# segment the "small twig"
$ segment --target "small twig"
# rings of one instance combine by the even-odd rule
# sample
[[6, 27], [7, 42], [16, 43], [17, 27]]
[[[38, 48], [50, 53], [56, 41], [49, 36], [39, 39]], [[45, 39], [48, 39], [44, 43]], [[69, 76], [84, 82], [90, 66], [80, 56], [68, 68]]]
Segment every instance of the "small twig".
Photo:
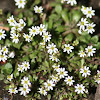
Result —
[[75, 35], [79, 36], [79, 33], [78, 35], [76, 31], [78, 30], [74, 29], [68, 29], [70, 30], [63, 32], [65, 33], [62, 33], [63, 38], [64, 37], [68, 34], [70, 33], [74, 33]]
[[7, 27], [0, 26], [0, 29], [5, 29], [3, 30], [9, 31], [9, 28]]

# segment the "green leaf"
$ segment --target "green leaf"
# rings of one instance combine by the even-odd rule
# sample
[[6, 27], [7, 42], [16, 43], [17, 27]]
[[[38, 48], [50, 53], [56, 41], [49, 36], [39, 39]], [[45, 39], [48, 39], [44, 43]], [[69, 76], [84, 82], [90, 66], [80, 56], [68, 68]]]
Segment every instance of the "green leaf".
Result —
[[94, 47], [97, 47], [95, 48], [99, 50], [100, 48], [100, 42], [99, 42], [95, 44], [94, 43]]
[[23, 18], [23, 13], [19, 13], [18, 17], [21, 19]]
[[27, 19], [28, 21], [28, 26], [31, 26], [33, 22], [31, 18], [28, 17]]
[[92, 37], [91, 40], [92, 43], [97, 43], [99, 39], [100, 38], [96, 35]]
[[69, 22], [69, 19], [67, 10], [64, 10], [61, 12], [62, 18], [65, 22]]
[[57, 27], [56, 30], [56, 31], [61, 32], [65, 31], [64, 30], [64, 26], [61, 25]]
[[4, 79], [4, 75], [2, 74], [0, 74], [0, 81]]
[[3, 67], [2, 65], [1, 71], [2, 73], [7, 74], [11, 74], [13, 69], [12, 70], [12, 65], [9, 63], [5, 64]]
[[38, 5], [41, 1], [42, 0], [34, 0], [34, 5]]
[[48, 94], [47, 96], [48, 100], [51, 100], [51, 94]]
[[33, 81], [37, 81], [38, 78], [34, 73], [33, 77]]
[[50, 19], [48, 23], [48, 29], [52, 29], [53, 23], [54, 22]]
[[21, 45], [23, 44], [21, 43], [16, 43], [18, 44], [13, 43], [13, 46], [18, 49], [20, 49]]
[[18, 63], [16, 63], [14, 72], [13, 72], [15, 79], [18, 75], [19, 77], [19, 71], [17, 70], [18, 66]]
[[55, 10], [58, 14], [60, 14], [62, 10], [62, 6], [60, 5], [56, 5]]
[[65, 41], [69, 41], [69, 42], [73, 40], [74, 36], [72, 33], [70, 33], [65, 37]]
[[87, 43], [89, 43], [90, 42], [91, 36], [87, 34], [88, 35], [84, 35], [77, 38], [82, 42]]
[[10, 40], [6, 39], [5, 44], [5, 45], [9, 47], [10, 45], [11, 47], [12, 43]]
[[80, 11], [79, 10], [77, 11], [78, 10], [73, 10], [72, 13], [72, 21], [74, 21], [78, 22], [80, 19], [82, 15]]

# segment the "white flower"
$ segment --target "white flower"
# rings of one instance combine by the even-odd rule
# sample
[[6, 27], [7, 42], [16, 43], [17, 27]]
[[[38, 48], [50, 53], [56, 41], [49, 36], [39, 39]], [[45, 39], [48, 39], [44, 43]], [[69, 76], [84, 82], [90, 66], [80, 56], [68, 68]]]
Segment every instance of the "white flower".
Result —
[[44, 42], [50, 41], [51, 37], [51, 34], [48, 34], [48, 32], [45, 32], [42, 36], [44, 41], [46, 41]]
[[19, 7], [17, 8], [24, 8], [26, 3], [26, 0], [15, 0], [16, 4], [15, 5]]
[[39, 44], [44, 48], [45, 48], [45, 46], [46, 42], [44, 41]]
[[8, 92], [12, 93], [10, 94], [14, 93], [14, 94], [18, 93], [17, 87], [13, 88], [9, 88], [9, 91]]
[[25, 71], [24, 70], [24, 67], [23, 66], [18, 64], [18, 66], [17, 70], [21, 72]]
[[9, 53], [8, 52], [8, 48], [5, 46], [1, 48], [3, 49], [1, 51], [5, 54]]
[[18, 32], [22, 31], [23, 28], [21, 27], [20, 23], [17, 23], [17, 22], [13, 25], [15, 26], [10, 29], [12, 30], [16, 30]]
[[66, 77], [64, 81], [67, 82], [65, 83], [69, 85], [70, 86], [74, 84], [72, 83], [76, 81], [72, 80], [74, 78], [71, 76], [67, 76], [69, 77]]
[[21, 83], [24, 87], [27, 86], [31, 86], [30, 79], [29, 81], [28, 77], [24, 77], [21, 81]]
[[94, 55], [92, 54], [96, 52], [95, 50], [97, 49], [92, 47], [93, 46], [87, 46], [89, 47], [85, 48], [86, 52], [87, 52], [89, 57]]
[[47, 95], [47, 91], [42, 88], [39, 88], [39, 92], [38, 90], [39, 93], [45, 95], [43, 96]]
[[88, 24], [86, 30], [87, 32], [93, 34], [94, 31], [95, 33], [94, 27], [97, 25], [92, 23], [90, 24]]
[[81, 27], [80, 28], [79, 30], [83, 30], [84, 31], [85, 30], [85, 26], [87, 26], [88, 22], [86, 18], [81, 18], [81, 21], [76, 25]]
[[60, 60], [53, 54], [48, 56], [50, 57], [49, 58], [50, 60], [58, 62]]
[[98, 69], [97, 72], [97, 76], [100, 77], [100, 71]]
[[59, 52], [58, 51], [58, 49], [57, 49], [55, 44], [53, 42], [52, 44], [48, 44], [48, 46], [46, 47], [48, 50], [49, 55], [50, 54]]
[[37, 27], [37, 31], [40, 35], [41, 37], [42, 33], [45, 33], [46, 31], [45, 25], [41, 24], [40, 23], [40, 28], [38, 25]]
[[51, 90], [53, 90], [53, 88], [55, 85], [53, 81], [51, 80], [46, 80], [48, 81], [44, 83], [45, 87], [45, 89], [46, 87], [48, 91]]
[[10, 26], [14, 26], [14, 25], [16, 22], [13, 16], [12, 14], [12, 16], [7, 19], [7, 20], [10, 25]]
[[99, 85], [100, 83], [100, 77], [96, 77], [95, 79], [95, 83], [96, 81]]
[[60, 69], [56, 71], [59, 72], [57, 74], [59, 75], [60, 79], [66, 77], [64, 76], [68, 76], [67, 72], [68, 73], [69, 72], [65, 71], [65, 68], [58, 68]]
[[10, 33], [15, 34], [16, 34], [16, 28], [14, 27], [12, 27]]
[[9, 53], [8, 57], [10, 58], [14, 58], [15, 54], [13, 51]]
[[8, 56], [6, 54], [2, 53], [0, 53], [0, 61], [6, 62], [4, 61], [6, 61]]
[[56, 82], [54, 83], [58, 82], [58, 77], [53, 75], [51, 77], [53, 82]]
[[64, 3], [65, 1], [66, 0], [61, 0], [61, 3]]
[[80, 30], [79, 28], [78, 33], [81, 34], [82, 32], [81, 28]]
[[28, 86], [24, 86], [26, 87], [21, 87], [20, 86], [19, 91], [21, 91], [20, 95], [26, 96], [26, 94], [27, 94], [31, 91]]
[[85, 57], [86, 56], [85, 51], [84, 53], [82, 49], [78, 54], [81, 56], [79, 57]]
[[72, 49], [74, 49], [74, 47], [72, 46], [69, 45], [71, 44], [66, 44], [64, 45], [65, 47], [63, 51], [64, 52], [68, 51], [67, 52], [69, 55], [71, 51], [72, 53]]
[[91, 17], [95, 15], [95, 10], [92, 10], [92, 7], [87, 7], [87, 8], [86, 12], [87, 10], [86, 15], [87, 18], [93, 18]]
[[82, 6], [81, 10], [85, 16], [87, 13], [87, 7], [83, 6]]
[[39, 6], [35, 6], [34, 9], [35, 13], [42, 13], [43, 9], [42, 6], [38, 7]]
[[31, 40], [31, 36], [27, 34], [24, 33], [23, 37], [25, 38], [25, 41], [30, 42]]
[[71, 4], [71, 6], [76, 5], [77, 4], [76, 0], [64, 0], [67, 1], [67, 4]]
[[25, 70], [26, 72], [28, 68], [29, 69], [30, 69], [30, 65], [28, 61], [27, 63], [26, 61], [22, 63], [22, 66]]
[[0, 40], [3, 39], [5, 39], [6, 34], [3, 34], [6, 32], [4, 30], [0, 29]]
[[19, 35], [17, 34], [11, 34], [11, 37], [10, 38], [14, 40], [11, 42], [18, 43], [19, 42], [19, 38], [18, 40]]
[[22, 29], [26, 26], [26, 24], [23, 19], [20, 19], [19, 22]]
[[80, 93], [84, 94], [85, 90], [85, 86], [82, 85], [84, 84], [77, 84], [75, 87], [75, 92], [77, 92], [77, 94], [81, 94]]
[[13, 78], [13, 74], [9, 75], [8, 74], [7, 78], [10, 82]]
[[29, 32], [31, 36], [34, 36], [38, 34], [38, 31], [36, 26], [34, 27], [33, 25], [32, 28], [29, 28]]
[[55, 69], [54, 70], [58, 72], [58, 71], [60, 67], [60, 65], [53, 64], [55, 65], [51, 66]]
[[80, 73], [82, 73], [82, 77], [87, 77], [87, 75], [90, 75], [91, 70], [90, 72], [89, 67], [84, 66], [84, 67], [80, 69]]

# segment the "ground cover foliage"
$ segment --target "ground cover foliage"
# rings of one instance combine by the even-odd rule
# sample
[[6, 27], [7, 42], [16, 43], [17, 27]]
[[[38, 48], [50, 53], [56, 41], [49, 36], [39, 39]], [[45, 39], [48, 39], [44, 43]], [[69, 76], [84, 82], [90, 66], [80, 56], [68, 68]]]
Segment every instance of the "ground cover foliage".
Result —
[[33, 99], [39, 100], [43, 99], [44, 100], [62, 100], [66, 99], [71, 100], [79, 100], [82, 98], [86, 98], [91, 92], [91, 88], [95, 88], [100, 82], [100, 72], [98, 68], [100, 64], [99, 57], [100, 59], [100, 44], [98, 35], [94, 35], [96, 24], [91, 20], [95, 15], [95, 10], [91, 7], [86, 7], [83, 5], [79, 6], [76, 0], [62, 0], [48, 1], [42, 0], [44, 1], [38, 0], [33, 1], [31, 0], [15, 0], [15, 5], [19, 8], [16, 8], [14, 14], [8, 13], [6, 17], [4, 14], [0, 20], [5, 23], [5, 28], [0, 29], [0, 80], [3, 80], [6, 85], [5, 89], [8, 91], [11, 96], [18, 94], [25, 96], [29, 100], [35, 100]]

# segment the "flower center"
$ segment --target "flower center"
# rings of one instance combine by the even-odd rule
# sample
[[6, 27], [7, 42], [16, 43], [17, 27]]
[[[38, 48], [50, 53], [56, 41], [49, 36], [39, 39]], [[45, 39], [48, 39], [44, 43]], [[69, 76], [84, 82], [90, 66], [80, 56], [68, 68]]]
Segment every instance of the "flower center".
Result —
[[88, 11], [88, 14], [91, 14], [91, 11]]
[[34, 30], [33, 28], [33, 32], [37, 32]]
[[81, 25], [84, 25], [84, 22], [81, 22]]
[[82, 88], [80, 87], [77, 89], [82, 90]]
[[24, 25], [25, 24], [21, 24], [22, 28]]
[[82, 55], [84, 55], [84, 52], [81, 52]]
[[41, 27], [40, 29], [41, 33], [43, 30]]
[[26, 91], [26, 88], [23, 88], [24, 91]]
[[0, 37], [2, 35], [1, 31], [0, 33]]
[[22, 0], [21, 0], [18, 2], [22, 3]]
[[89, 49], [87, 50], [90, 52], [93, 50]]
[[84, 10], [86, 10], [86, 7], [84, 7]]
[[11, 79], [11, 76], [8, 76], [9, 79]]
[[50, 82], [49, 84], [48, 82], [48, 86], [51, 86]]
[[17, 36], [15, 36], [14, 39], [17, 39]]
[[25, 84], [29, 83], [27, 82], [29, 81], [25, 81]]
[[5, 56], [2, 54], [1, 57], [2, 58]]
[[5, 47], [3, 51], [6, 51], [6, 49]]
[[12, 89], [12, 92], [15, 92], [15, 89]]
[[57, 65], [55, 68], [56, 69], [58, 69]]
[[20, 67], [20, 70], [22, 70], [22, 67]]
[[42, 90], [42, 94], [44, 94], [44, 90]]
[[71, 47], [66, 47], [67, 50], [71, 49], [69, 48]]
[[40, 9], [38, 9], [37, 11], [39, 14], [40, 10]]
[[65, 72], [60, 72], [61, 75], [65, 74], [63, 73]]
[[26, 40], [27, 39], [30, 37], [26, 36]]
[[11, 22], [13, 22], [13, 19], [11, 19]]
[[52, 50], [54, 50], [54, 47], [51, 47]]
[[68, 79], [69, 82], [71, 82], [71, 79]]
[[48, 38], [47, 34], [46, 36], [45, 34], [45, 38]]
[[84, 70], [84, 73], [87, 73], [87, 70]]
[[90, 27], [89, 25], [88, 29], [92, 29], [91, 25]]
[[27, 67], [27, 64], [25, 64], [25, 67]]

